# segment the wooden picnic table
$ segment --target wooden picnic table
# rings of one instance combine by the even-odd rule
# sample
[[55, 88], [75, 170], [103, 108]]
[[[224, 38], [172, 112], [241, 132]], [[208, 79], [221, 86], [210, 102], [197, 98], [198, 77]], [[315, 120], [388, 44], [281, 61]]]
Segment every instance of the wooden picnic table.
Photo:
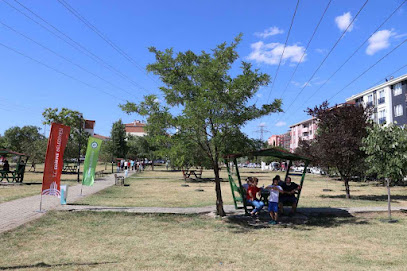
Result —
[[76, 163], [75, 165], [64, 164], [63, 171], [65, 172], [69, 172], [73, 173], [77, 171], [77, 167]]
[[182, 170], [185, 180], [186, 178], [190, 178], [191, 175], [194, 175], [196, 179], [201, 179], [202, 175], [202, 173], [203, 169], [202, 168], [198, 170]]

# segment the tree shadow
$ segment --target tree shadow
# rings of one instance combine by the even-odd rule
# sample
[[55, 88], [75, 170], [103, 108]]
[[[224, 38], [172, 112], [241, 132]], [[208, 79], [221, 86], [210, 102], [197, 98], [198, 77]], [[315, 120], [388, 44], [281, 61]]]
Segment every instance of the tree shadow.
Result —
[[79, 266], [95, 266], [105, 264], [109, 264], [116, 263], [118, 262], [102, 262], [82, 263], [73, 263], [53, 264], [49, 264], [42, 262], [38, 263], [29, 265], [7, 266], [0, 266], [0, 270], [15, 270], [19, 269], [38, 268], [53, 268], [60, 267]]
[[[387, 202], [387, 195], [360, 195], [356, 196], [351, 196], [351, 200], [357, 200], [376, 201], [383, 201]], [[407, 201], [407, 195], [392, 195], [391, 197], [391, 201], [397, 203], [397, 200], [400, 200]], [[346, 195], [320, 195], [321, 198], [342, 199], [346, 199]]]
[[266, 228], [289, 228], [297, 230], [313, 230], [313, 228], [328, 228], [337, 227], [346, 224], [356, 224], [354, 225], [368, 224], [366, 219], [355, 217], [346, 210], [334, 208], [300, 208], [298, 212], [293, 216], [287, 215], [280, 215], [279, 220], [280, 224], [276, 225], [270, 225], [271, 218], [267, 212], [261, 211], [257, 217], [253, 217], [245, 215], [231, 215], [227, 217], [225, 221], [233, 233], [245, 233]]

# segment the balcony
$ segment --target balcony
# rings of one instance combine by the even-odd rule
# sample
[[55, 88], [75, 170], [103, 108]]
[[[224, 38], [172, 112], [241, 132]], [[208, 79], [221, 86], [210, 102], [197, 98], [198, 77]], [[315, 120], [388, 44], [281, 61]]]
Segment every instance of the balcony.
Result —
[[366, 106], [369, 107], [373, 106], [373, 102], [371, 101], [370, 101], [366, 103]]
[[385, 103], [385, 97], [382, 97], [378, 99], [378, 104], [382, 104]]
[[379, 118], [379, 124], [385, 124], [386, 122], [386, 117], [382, 117], [384, 118]]

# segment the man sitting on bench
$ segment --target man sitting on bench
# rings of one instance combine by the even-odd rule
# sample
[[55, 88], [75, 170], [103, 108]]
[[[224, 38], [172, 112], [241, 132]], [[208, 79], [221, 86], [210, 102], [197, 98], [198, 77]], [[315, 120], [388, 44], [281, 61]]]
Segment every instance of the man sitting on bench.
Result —
[[297, 199], [295, 195], [295, 193], [299, 191], [302, 187], [297, 184], [291, 181], [291, 177], [287, 177], [284, 183], [280, 184], [283, 190], [285, 192], [281, 194], [279, 204], [279, 208], [282, 213], [283, 211], [283, 206], [286, 205], [292, 206], [292, 211], [291, 209], [290, 215], [294, 214], [296, 212], [297, 204]]
[[10, 171], [10, 167], [8, 161], [9, 160], [5, 160], [3, 166], [3, 171], [7, 173]]

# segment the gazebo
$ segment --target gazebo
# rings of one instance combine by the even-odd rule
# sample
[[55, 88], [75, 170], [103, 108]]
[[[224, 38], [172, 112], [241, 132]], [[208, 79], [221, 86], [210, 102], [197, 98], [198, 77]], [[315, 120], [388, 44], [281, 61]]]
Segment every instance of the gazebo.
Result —
[[[307, 167], [310, 161], [310, 158], [292, 153], [291, 152], [275, 148], [269, 148], [267, 149], [257, 150], [244, 153], [228, 154], [230, 155], [225, 156], [225, 163], [227, 167], [229, 182], [231, 187], [232, 195], [234, 203], [236, 209], [244, 209], [246, 214], [248, 213], [245, 198], [245, 189], [243, 188], [238, 166], [237, 158], [242, 157], [250, 157], [269, 156], [287, 160], [289, 161], [286, 169], [286, 173], [285, 178], [292, 175], [297, 176], [301, 175], [300, 186], [303, 187], [303, 184], [307, 170]], [[290, 169], [292, 166], [294, 161], [302, 161], [304, 164], [304, 168], [302, 174], [298, 174], [290, 173]], [[231, 172], [229, 162], [233, 162], [233, 166], [235, 167], [238, 184], [234, 180]], [[297, 204], [300, 198], [301, 190], [297, 193]]]
[[[0, 183], [5, 178], [8, 182], [12, 181], [19, 182], [23, 182], [25, 169], [26, 164], [29, 157], [29, 155], [22, 153], [20, 153], [5, 149], [0, 149], [0, 156], [17, 156], [18, 158], [15, 170], [11, 171], [7, 171], [7, 172], [2, 169], [0, 169]], [[26, 160], [24, 161], [23, 157], [26, 157]]]

